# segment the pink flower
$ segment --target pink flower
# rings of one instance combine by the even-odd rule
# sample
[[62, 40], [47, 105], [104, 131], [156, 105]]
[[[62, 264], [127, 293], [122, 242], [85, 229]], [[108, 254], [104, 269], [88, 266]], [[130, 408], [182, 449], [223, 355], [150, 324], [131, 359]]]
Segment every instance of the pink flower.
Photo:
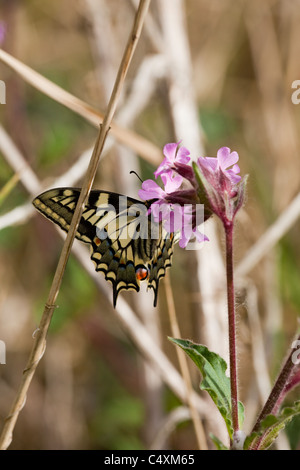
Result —
[[[147, 180], [142, 183], [142, 188], [139, 192], [139, 196], [142, 200], [151, 201], [151, 205], [148, 212], [151, 213], [155, 222], [162, 223], [164, 228], [168, 233], [175, 232], [179, 235], [179, 246], [186, 247], [190, 239], [194, 237], [201, 242], [207, 239], [197, 228], [196, 224], [204, 221], [198, 221], [197, 210], [197, 202], [200, 202], [197, 193], [198, 186], [193, 169], [189, 164], [190, 158], [190, 153], [187, 148], [179, 146], [180, 142], [166, 144], [163, 150], [165, 158], [154, 173], [156, 179], [160, 175], [164, 188], [160, 187], [154, 180]], [[181, 188], [184, 179], [189, 185], [182, 189]]]
[[206, 207], [221, 218], [223, 222], [232, 221], [237, 211], [241, 206], [243, 202], [245, 184], [239, 184], [244, 182], [239, 174], [240, 169], [237, 163], [239, 157], [236, 151], [231, 152], [228, 147], [221, 147], [217, 153], [217, 157], [199, 157], [197, 163], [196, 172], [198, 176], [197, 180], [199, 185], [200, 191], [206, 199]]
[[176, 232], [179, 236], [179, 243], [180, 247], [185, 248], [188, 244], [191, 238], [196, 237], [198, 242], [202, 242], [208, 239], [195, 227], [196, 215], [196, 208], [197, 194], [194, 188], [187, 190], [179, 190], [182, 181], [182, 177], [175, 173], [167, 171], [161, 174], [161, 178], [164, 184], [164, 190], [154, 180], [145, 180], [142, 184], [142, 188], [139, 192], [139, 197], [143, 200], [154, 200], [152, 203], [148, 212], [152, 214], [153, 220], [158, 223], [162, 223], [167, 233]]
[[155, 201], [151, 206], [151, 212], [155, 222], [159, 222], [163, 221], [163, 226], [167, 233], [177, 232], [179, 239], [179, 246], [182, 248], [186, 248], [190, 240], [195, 237], [199, 244], [209, 239], [199, 231], [198, 227], [194, 225], [194, 209], [191, 204], [180, 206], [179, 204], [163, 203], [160, 201]]
[[142, 184], [142, 189], [138, 193], [140, 198], [143, 200], [160, 199], [165, 200], [168, 194], [176, 191], [181, 186], [182, 182], [182, 177], [179, 175], [172, 175], [171, 173], [161, 174], [161, 178], [165, 187], [163, 189], [154, 181], [149, 179], [144, 181]]
[[198, 227], [197, 226], [193, 226], [192, 218], [191, 216], [190, 220], [186, 213], [183, 216], [183, 221], [181, 229], [180, 234], [179, 246], [182, 248], [186, 248], [191, 239], [196, 238], [196, 239], [198, 243], [202, 243], [209, 240], [207, 236], [200, 232]]
[[165, 173], [170, 172], [175, 168], [177, 164], [181, 164], [186, 165], [190, 160], [190, 156], [189, 158], [190, 153], [188, 149], [184, 147], [179, 147], [180, 142], [176, 143], [169, 143], [164, 146], [163, 153], [165, 157], [163, 161], [154, 173], [155, 178]]
[[[142, 183], [142, 188], [139, 192], [140, 199], [152, 202], [149, 211], [156, 222], [162, 223], [167, 232], [178, 232], [180, 241], [179, 245], [186, 248], [191, 238], [195, 238], [199, 243], [208, 239], [198, 229], [199, 225], [214, 213], [225, 223], [232, 223], [234, 216], [243, 203], [245, 183], [245, 177], [242, 181], [238, 164], [239, 157], [236, 151], [231, 152], [228, 147], [223, 147], [218, 150], [216, 157], [199, 157], [197, 163], [193, 163], [193, 168], [190, 164], [190, 151], [184, 147], [180, 147], [180, 142], [166, 144], [163, 150], [165, 158], [154, 173], [156, 179], [160, 175], [164, 188], [160, 187], [154, 180], [147, 180]], [[203, 207], [204, 203], [204, 217], [199, 221], [198, 212], [199, 206]], [[185, 187], [181, 185], [185, 181]]]
[[222, 172], [232, 185], [233, 185], [239, 182], [242, 178], [238, 174], [240, 170], [239, 166], [236, 164], [239, 159], [238, 153], [236, 151], [230, 152], [230, 149], [227, 147], [221, 147], [217, 153], [217, 157], [199, 157], [197, 162], [199, 167], [210, 182], [217, 185], [220, 180], [220, 175]]
[[6, 23], [4, 21], [0, 21], [0, 45], [2, 45], [5, 39], [6, 35], [7, 27], [6, 28]]

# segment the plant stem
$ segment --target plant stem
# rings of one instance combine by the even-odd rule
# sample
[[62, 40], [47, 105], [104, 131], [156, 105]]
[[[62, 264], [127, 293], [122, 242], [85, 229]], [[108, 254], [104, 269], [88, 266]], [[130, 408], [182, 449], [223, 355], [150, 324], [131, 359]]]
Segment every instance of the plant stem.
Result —
[[[294, 349], [292, 349], [282, 368], [266, 402], [253, 428], [252, 432], [255, 432], [259, 430], [260, 424], [264, 418], [268, 415], [273, 413], [277, 411], [277, 405], [285, 388], [288, 383], [294, 369], [296, 365], [293, 359]], [[297, 339], [300, 340], [300, 334]]]
[[237, 367], [236, 344], [236, 331], [235, 308], [235, 294], [234, 289], [233, 266], [233, 222], [224, 222], [225, 233], [226, 237], [226, 264], [227, 286], [228, 317], [229, 341], [230, 369], [231, 398], [232, 420], [234, 433], [239, 430], [238, 415], [238, 402], [237, 379]]

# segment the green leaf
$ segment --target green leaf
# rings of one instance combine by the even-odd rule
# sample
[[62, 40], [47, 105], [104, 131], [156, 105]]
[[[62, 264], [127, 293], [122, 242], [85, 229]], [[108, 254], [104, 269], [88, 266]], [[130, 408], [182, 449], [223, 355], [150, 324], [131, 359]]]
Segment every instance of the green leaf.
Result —
[[[194, 362], [199, 369], [202, 375], [202, 380], [200, 384], [200, 388], [207, 391], [213, 400], [220, 412], [226, 424], [230, 438], [232, 439], [233, 433], [231, 406], [231, 399], [230, 380], [225, 374], [227, 367], [226, 361], [217, 354], [208, 350], [206, 346], [194, 343], [192, 341], [179, 339], [168, 338], [174, 343], [181, 347]], [[243, 405], [240, 401], [238, 405], [239, 423], [241, 428], [244, 420], [244, 409]]]
[[300, 401], [296, 401], [292, 407], [284, 407], [278, 416], [273, 415], [269, 415], [261, 422], [259, 430], [250, 434], [245, 440], [244, 449], [254, 449], [265, 450], [270, 447], [275, 440], [279, 434], [293, 418], [296, 415], [300, 414]]
[[210, 433], [210, 438], [211, 438], [215, 445], [217, 450], [229, 450], [227, 446], [220, 441], [215, 435], [211, 434]]

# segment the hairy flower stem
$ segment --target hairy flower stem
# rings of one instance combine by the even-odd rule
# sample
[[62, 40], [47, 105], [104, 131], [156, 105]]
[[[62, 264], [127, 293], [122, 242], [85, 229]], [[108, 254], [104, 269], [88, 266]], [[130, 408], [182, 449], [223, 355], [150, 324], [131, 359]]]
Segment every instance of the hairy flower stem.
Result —
[[[296, 366], [293, 358], [294, 350], [292, 349], [285, 362], [280, 372], [272, 390], [253, 428], [252, 432], [258, 431], [261, 423], [266, 416], [270, 414], [276, 414], [278, 411], [278, 404], [281, 398], [281, 396], [285, 388], [289, 381]], [[297, 339], [300, 340], [300, 334]]]
[[232, 422], [234, 432], [239, 431], [238, 412], [237, 369], [236, 342], [236, 331], [235, 308], [235, 294], [234, 289], [233, 266], [233, 222], [225, 221], [224, 226], [226, 238], [226, 264], [227, 286], [228, 317], [229, 339], [230, 370], [231, 398]]

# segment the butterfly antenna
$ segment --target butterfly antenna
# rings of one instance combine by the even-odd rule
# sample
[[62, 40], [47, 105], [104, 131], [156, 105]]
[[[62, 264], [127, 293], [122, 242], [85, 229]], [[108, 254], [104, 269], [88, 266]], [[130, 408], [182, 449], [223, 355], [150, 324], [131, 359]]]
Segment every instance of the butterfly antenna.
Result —
[[131, 173], [129, 174], [135, 174], [139, 180], [143, 183], [143, 181], [137, 173], [137, 172], [133, 170], [129, 172]]

